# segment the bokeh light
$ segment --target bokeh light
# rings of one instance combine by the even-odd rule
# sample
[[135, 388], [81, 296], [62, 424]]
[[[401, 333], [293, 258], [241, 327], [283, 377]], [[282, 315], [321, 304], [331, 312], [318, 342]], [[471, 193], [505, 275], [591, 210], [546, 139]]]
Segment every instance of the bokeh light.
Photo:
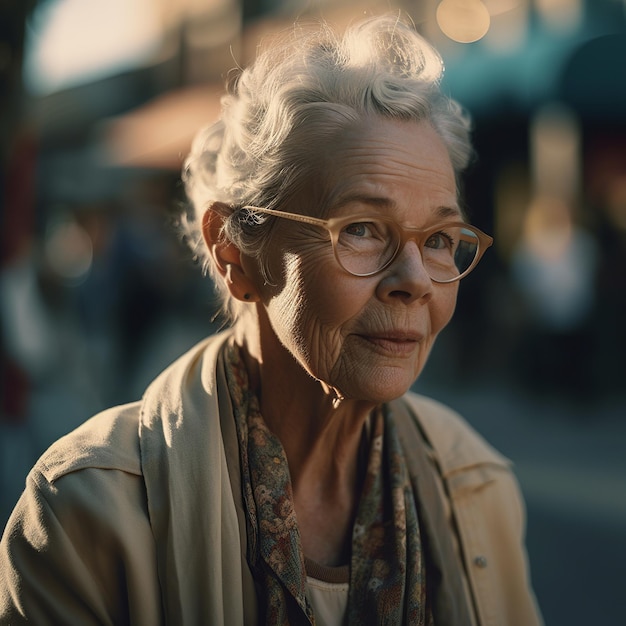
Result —
[[44, 243], [45, 256], [49, 266], [63, 282], [76, 285], [85, 280], [92, 264], [93, 256], [93, 247], [91, 239], [85, 229], [80, 226], [74, 219], [62, 218], [55, 221], [48, 230]]
[[484, 37], [489, 30], [491, 19], [488, 9], [480, 0], [443, 0], [437, 7], [436, 16], [437, 22], [443, 33], [451, 39], [460, 43], [471, 43], [479, 40]]

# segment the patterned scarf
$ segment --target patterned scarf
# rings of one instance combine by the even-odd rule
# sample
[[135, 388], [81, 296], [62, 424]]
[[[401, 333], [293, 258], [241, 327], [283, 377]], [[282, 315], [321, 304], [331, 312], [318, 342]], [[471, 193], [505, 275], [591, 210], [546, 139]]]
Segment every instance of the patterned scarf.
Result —
[[[366, 475], [352, 536], [347, 624], [404, 624], [433, 626], [432, 613], [426, 597], [425, 567], [415, 500], [400, 444], [393, 422], [378, 411], [374, 420]], [[243, 497], [247, 515], [248, 559], [256, 583], [260, 617], [268, 626], [315, 625], [313, 611], [306, 597], [306, 571], [294, 506], [288, 463], [281, 442], [268, 428], [261, 416], [258, 399], [249, 389], [247, 372], [238, 348], [232, 344], [226, 348], [225, 367], [239, 439]]]

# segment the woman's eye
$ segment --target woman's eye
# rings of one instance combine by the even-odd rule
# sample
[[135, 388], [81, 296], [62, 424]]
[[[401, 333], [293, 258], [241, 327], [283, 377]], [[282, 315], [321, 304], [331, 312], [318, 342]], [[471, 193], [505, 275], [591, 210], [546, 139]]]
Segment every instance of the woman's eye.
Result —
[[365, 222], [357, 222], [350, 224], [344, 228], [344, 233], [356, 237], [370, 237], [374, 235], [373, 225], [369, 223]]
[[442, 231], [439, 231], [431, 235], [426, 242], [425, 246], [435, 249], [442, 249], [447, 248], [451, 249], [454, 245], [454, 239], [448, 234]]

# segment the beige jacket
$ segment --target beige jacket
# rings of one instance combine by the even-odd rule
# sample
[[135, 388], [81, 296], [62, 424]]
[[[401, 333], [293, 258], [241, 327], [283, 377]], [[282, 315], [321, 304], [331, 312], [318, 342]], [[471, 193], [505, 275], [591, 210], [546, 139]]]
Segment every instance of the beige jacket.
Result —
[[[28, 476], [26, 488], [10, 519], [0, 545], [0, 624], [100, 624], [251, 625], [257, 623], [255, 587], [245, 560], [245, 525], [239, 486], [237, 440], [219, 352], [229, 333], [223, 333], [196, 346], [167, 370], [150, 386], [141, 402], [104, 411], [53, 445], [41, 458]], [[523, 541], [524, 513], [518, 488], [507, 463], [456, 415], [436, 402], [410, 394], [409, 399], [430, 442], [433, 470], [451, 523], [447, 531], [453, 533], [465, 566], [468, 593], [476, 613], [477, 626], [531, 626], [541, 623], [530, 588]]]

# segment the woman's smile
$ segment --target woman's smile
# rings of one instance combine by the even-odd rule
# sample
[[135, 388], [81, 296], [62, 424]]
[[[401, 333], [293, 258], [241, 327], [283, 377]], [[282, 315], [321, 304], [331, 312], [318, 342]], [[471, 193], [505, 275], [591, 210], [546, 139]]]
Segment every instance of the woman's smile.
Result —
[[390, 331], [384, 333], [362, 334], [356, 336], [364, 340], [379, 353], [383, 356], [411, 357], [419, 348], [422, 337], [415, 333], [411, 333], [396, 331]]

